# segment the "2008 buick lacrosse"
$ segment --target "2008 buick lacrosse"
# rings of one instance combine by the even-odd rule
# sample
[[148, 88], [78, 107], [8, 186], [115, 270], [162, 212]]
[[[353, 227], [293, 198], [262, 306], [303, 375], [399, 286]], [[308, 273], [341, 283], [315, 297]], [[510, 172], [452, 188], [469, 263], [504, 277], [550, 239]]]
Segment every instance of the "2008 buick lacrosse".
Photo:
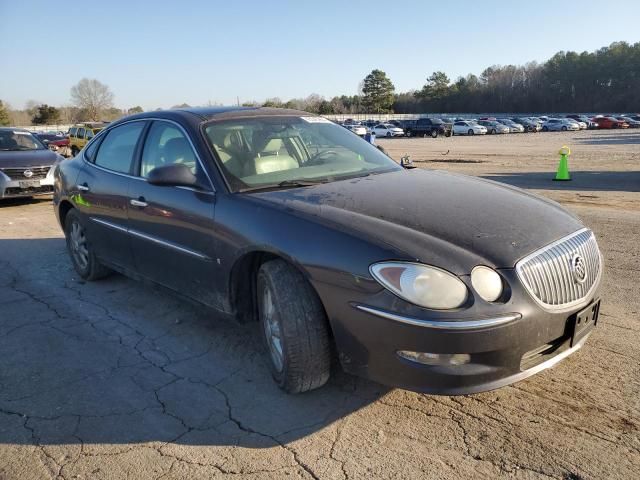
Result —
[[75, 158], [62, 162], [56, 170], [54, 204], [75, 269], [82, 278], [93, 281], [115, 270], [135, 278], [150, 280], [232, 316], [260, 323], [275, 381], [287, 392], [302, 392], [320, 387], [329, 379], [331, 359], [335, 354], [345, 371], [392, 386], [439, 394], [462, 394], [489, 390], [518, 381], [556, 363], [581, 347], [597, 322], [599, 304], [597, 293], [603, 267], [595, 237], [577, 218], [553, 202], [499, 183], [445, 172], [403, 168], [371, 144], [323, 118], [300, 111], [258, 108], [207, 108], [144, 113], [122, 119], [106, 127]]

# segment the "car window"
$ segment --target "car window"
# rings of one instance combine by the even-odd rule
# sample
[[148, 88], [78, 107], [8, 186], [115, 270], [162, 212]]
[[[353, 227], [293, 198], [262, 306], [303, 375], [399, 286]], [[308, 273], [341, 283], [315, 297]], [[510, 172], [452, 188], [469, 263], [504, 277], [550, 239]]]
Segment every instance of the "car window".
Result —
[[157, 167], [174, 164], [179, 164], [186, 165], [191, 171], [197, 177], [201, 180], [202, 184], [206, 184], [206, 177], [199, 163], [188, 139], [180, 128], [170, 122], [155, 121], [152, 125], [147, 136], [143, 150], [140, 169], [140, 176], [147, 178], [150, 172]]
[[144, 126], [144, 122], [134, 122], [118, 126], [107, 132], [105, 137], [100, 146], [95, 158], [95, 164], [107, 169], [122, 173], [130, 174], [135, 148]]
[[76, 133], [76, 138], [82, 139], [84, 136], [85, 129], [83, 128], [78, 128], [77, 132]]
[[88, 129], [85, 132], [85, 139], [89, 140], [93, 138], [94, 136], [94, 134], [92, 130]]
[[75, 137], [77, 129], [77, 127], [71, 127], [69, 131], [69, 136], [71, 137]]
[[398, 164], [369, 143], [320, 117], [304, 117], [265, 117], [212, 122], [205, 127], [206, 136], [214, 150], [220, 166], [232, 190], [237, 191], [259, 188], [286, 188], [281, 183], [300, 181], [329, 182], [352, 176], [363, 176], [402, 169]]
[[101, 141], [97, 140], [95, 142], [89, 143], [85, 149], [85, 150], [84, 154], [86, 159], [92, 162], [93, 162], [95, 156], [95, 152], [100, 142]]

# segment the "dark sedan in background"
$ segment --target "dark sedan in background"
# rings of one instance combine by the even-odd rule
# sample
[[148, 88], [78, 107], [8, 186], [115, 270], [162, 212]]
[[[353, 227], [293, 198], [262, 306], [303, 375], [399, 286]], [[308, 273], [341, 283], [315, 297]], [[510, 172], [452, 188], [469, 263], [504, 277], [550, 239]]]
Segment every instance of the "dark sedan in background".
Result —
[[333, 351], [345, 371], [398, 387], [441, 394], [461, 394], [487, 390], [518, 381], [550, 366], [580, 348], [598, 320], [601, 261], [595, 237], [578, 219], [555, 203], [503, 184], [439, 171], [403, 168], [369, 143], [325, 119], [301, 111], [257, 108], [207, 108], [144, 113], [117, 121], [98, 134], [75, 158], [62, 162], [56, 171], [54, 208], [65, 233], [72, 263], [82, 279], [95, 280], [115, 270], [135, 278], [147, 279], [229, 315], [260, 323], [275, 381], [287, 392], [302, 392], [322, 386], [329, 377]]
[[0, 128], [0, 199], [5, 198], [44, 195], [53, 193], [53, 173], [55, 165], [62, 160], [61, 156], [48, 149], [42, 141], [27, 130], [11, 128]]

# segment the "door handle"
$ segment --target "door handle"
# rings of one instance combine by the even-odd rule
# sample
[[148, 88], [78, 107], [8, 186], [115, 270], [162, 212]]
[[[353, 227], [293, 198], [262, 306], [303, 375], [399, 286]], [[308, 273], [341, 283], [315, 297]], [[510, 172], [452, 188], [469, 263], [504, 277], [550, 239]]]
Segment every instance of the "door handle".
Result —
[[88, 192], [91, 189], [85, 184], [81, 184], [83, 185], [77, 185], [77, 189], [80, 191]]
[[145, 200], [144, 197], [140, 197], [137, 199], [130, 199], [130, 203], [132, 206], [144, 208], [145, 207], [148, 205], [144, 200]]

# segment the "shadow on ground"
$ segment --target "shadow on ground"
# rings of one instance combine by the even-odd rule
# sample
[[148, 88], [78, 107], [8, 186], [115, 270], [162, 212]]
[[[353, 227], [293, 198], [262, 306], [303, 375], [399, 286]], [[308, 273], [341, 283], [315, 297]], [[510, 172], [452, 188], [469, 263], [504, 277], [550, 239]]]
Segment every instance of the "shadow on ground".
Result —
[[482, 176], [484, 178], [526, 189], [595, 191], [640, 192], [640, 171], [622, 171], [618, 172], [608, 171], [570, 171], [571, 181], [553, 181], [555, 172], [528, 172], [504, 174], [489, 174]]
[[384, 387], [343, 374], [336, 368], [328, 386], [302, 395], [286, 395], [271, 381], [264, 350], [255, 325], [241, 325], [153, 288], [115, 274], [101, 281], [84, 284], [70, 267], [63, 239], [34, 239], [0, 240], [0, 437], [1, 444], [67, 445], [114, 444], [145, 442], [171, 442], [184, 445], [223, 445], [262, 448], [277, 446], [319, 430], [378, 399], [388, 391]]
[[573, 140], [575, 144], [594, 145], [640, 145], [640, 130], [632, 132], [629, 132], [625, 134], [610, 134], [596, 135], [589, 137], [574, 137]]

